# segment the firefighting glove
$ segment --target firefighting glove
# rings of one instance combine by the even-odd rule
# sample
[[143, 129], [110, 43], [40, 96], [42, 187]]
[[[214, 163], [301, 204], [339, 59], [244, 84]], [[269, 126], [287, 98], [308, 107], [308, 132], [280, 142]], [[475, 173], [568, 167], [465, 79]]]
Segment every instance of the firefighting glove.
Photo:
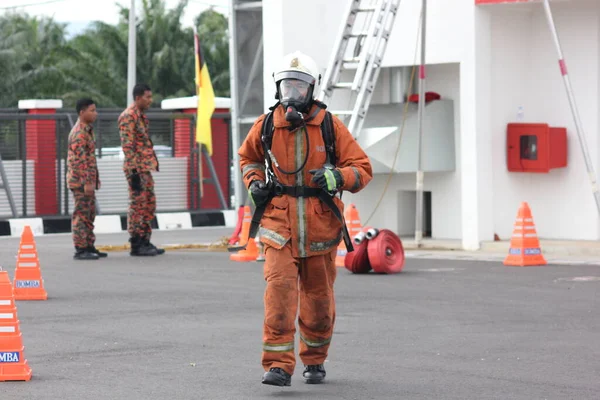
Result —
[[133, 170], [132, 174], [130, 176], [130, 186], [132, 190], [138, 193], [142, 190], [141, 181], [141, 179], [139, 175], [136, 170]]
[[317, 170], [310, 170], [309, 172], [314, 175], [311, 181], [321, 187], [324, 191], [332, 192], [341, 186], [343, 181], [340, 171], [336, 169], [321, 168]]
[[250, 184], [249, 189], [249, 194], [252, 201], [255, 207], [260, 207], [265, 206], [269, 199], [270, 191], [267, 187], [266, 182], [259, 180], [255, 180]]

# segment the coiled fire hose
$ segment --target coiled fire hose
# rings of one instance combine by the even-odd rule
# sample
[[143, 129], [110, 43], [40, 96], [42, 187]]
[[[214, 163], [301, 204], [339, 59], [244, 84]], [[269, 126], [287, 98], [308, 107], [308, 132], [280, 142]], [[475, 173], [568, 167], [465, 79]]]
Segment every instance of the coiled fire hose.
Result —
[[405, 261], [405, 256], [403, 246], [399, 237], [391, 231], [386, 229], [382, 230], [370, 227], [366, 227], [353, 238], [355, 246], [354, 252], [348, 253], [345, 258], [344, 263], [346, 269], [353, 273], [358, 274], [368, 273], [372, 269], [375, 273], [389, 274], [398, 273], [402, 271]]

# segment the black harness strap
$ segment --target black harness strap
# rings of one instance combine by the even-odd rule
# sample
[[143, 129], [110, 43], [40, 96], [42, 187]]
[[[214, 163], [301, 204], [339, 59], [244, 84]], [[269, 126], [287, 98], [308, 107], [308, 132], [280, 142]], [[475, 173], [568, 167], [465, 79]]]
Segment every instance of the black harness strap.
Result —
[[336, 166], [336, 161], [335, 138], [333, 120], [330, 112], [326, 111], [325, 117], [321, 126], [321, 129], [326, 149], [327, 158], [327, 162], [332, 165]]

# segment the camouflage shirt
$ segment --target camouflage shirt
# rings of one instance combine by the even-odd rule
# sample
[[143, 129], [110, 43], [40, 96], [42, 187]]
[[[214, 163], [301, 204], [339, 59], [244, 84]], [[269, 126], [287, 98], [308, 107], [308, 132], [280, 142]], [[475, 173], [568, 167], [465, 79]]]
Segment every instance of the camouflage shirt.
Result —
[[120, 114], [118, 121], [122, 149], [124, 154], [124, 163], [123, 168], [126, 174], [130, 174], [134, 168], [137, 172], [158, 171], [158, 162], [149, 133], [149, 122], [147, 116], [139, 108], [132, 104]]
[[99, 175], [97, 165], [95, 150], [95, 140], [92, 126], [84, 123], [78, 119], [69, 134], [68, 141], [67, 164], [67, 186], [72, 189], [81, 188], [86, 184], [92, 184], [98, 189]]

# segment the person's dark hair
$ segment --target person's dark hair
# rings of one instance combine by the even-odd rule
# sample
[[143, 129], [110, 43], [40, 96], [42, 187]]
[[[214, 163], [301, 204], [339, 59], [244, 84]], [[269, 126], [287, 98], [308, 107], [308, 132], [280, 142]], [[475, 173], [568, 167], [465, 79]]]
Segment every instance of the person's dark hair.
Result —
[[79, 113], [95, 103], [91, 98], [80, 98], [76, 103], [76, 111], [79, 116]]
[[134, 86], [133, 91], [133, 96], [134, 100], [139, 96], [143, 96], [146, 91], [151, 91], [151, 89], [149, 85], [144, 83], [139, 83]]

